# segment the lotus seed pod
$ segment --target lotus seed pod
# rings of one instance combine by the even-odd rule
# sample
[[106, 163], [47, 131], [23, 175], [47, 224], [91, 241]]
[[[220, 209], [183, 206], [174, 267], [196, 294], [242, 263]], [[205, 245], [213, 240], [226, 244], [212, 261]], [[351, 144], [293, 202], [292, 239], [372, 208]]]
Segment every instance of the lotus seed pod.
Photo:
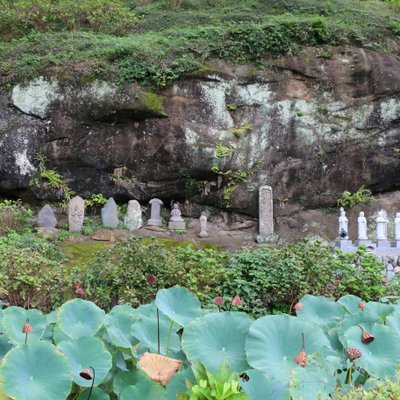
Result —
[[28, 318], [23, 326], [22, 331], [22, 333], [27, 334], [32, 333], [33, 330], [31, 325], [29, 324], [29, 320]]
[[364, 310], [366, 306], [364, 302], [362, 301], [360, 301], [358, 305], [358, 308], [362, 310]]
[[300, 365], [304, 368], [306, 366], [307, 362], [307, 356], [306, 352], [302, 349], [298, 354], [295, 359], [296, 364]]
[[303, 310], [302, 304], [299, 302], [295, 304], [293, 308], [295, 310], [301, 310], [299, 311]]
[[373, 335], [368, 332], [364, 331], [362, 334], [362, 338], [361, 339], [364, 344], [367, 344], [373, 342], [375, 338]]
[[79, 375], [84, 379], [87, 380], [92, 380], [93, 378], [92, 374], [90, 370], [91, 369], [84, 369], [86, 370], [82, 370]]
[[360, 358], [362, 355], [361, 351], [359, 349], [355, 348], [351, 348], [347, 349], [347, 354], [350, 360], [350, 361], [354, 361], [356, 359]]
[[234, 298], [232, 300], [232, 305], [237, 306], [241, 306], [242, 304], [242, 302], [240, 297], [237, 293]]
[[214, 299], [214, 303], [219, 307], [221, 307], [223, 305], [225, 301], [223, 297], [219, 296]]

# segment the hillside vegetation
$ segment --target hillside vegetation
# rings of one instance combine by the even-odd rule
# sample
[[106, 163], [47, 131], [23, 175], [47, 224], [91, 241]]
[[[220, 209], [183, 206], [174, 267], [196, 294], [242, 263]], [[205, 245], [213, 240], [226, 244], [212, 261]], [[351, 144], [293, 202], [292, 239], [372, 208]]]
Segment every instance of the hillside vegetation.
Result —
[[65, 79], [85, 78], [90, 79], [101, 78], [120, 83], [138, 81], [143, 84], [165, 87], [186, 73], [204, 68], [209, 59], [222, 59], [236, 63], [257, 63], [260, 67], [265, 61], [265, 57], [299, 53], [304, 46], [314, 46], [353, 44], [360, 47], [377, 49], [381, 51], [394, 51], [395, 40], [400, 36], [400, 9], [398, 0], [387, 2], [376, 0], [332, 0], [328, 1], [310, 0], [92, 0], [85, 1], [62, 0], [0, 0], [0, 84], [9, 84], [31, 78], [44, 71], [60, 75]]

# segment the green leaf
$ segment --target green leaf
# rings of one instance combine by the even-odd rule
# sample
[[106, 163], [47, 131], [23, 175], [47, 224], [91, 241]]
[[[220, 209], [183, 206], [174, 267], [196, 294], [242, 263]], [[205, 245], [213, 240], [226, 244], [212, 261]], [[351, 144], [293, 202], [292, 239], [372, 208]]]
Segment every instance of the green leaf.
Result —
[[149, 379], [146, 373], [140, 370], [136, 369], [132, 371], [122, 372], [118, 372], [114, 375], [113, 384], [113, 392], [119, 397], [121, 393], [126, 387], [135, 385], [140, 381]]
[[131, 400], [135, 399], [140, 400], [164, 400], [165, 396], [165, 389], [160, 385], [150, 380], [141, 381], [135, 385], [126, 387], [121, 393], [120, 400]]
[[314, 362], [322, 365], [330, 349], [330, 342], [320, 327], [310, 322], [298, 318], [285, 315], [277, 315], [275, 316], [268, 316], [258, 319], [251, 326], [246, 341], [247, 360], [252, 367], [264, 373], [273, 378], [280, 379], [289, 379], [292, 369], [299, 367], [294, 360], [302, 348], [302, 332], [305, 335], [306, 353], [313, 358]]
[[72, 367], [74, 381], [80, 386], [85, 387], [90, 387], [92, 382], [90, 380], [86, 380], [79, 375], [81, 371], [91, 367], [95, 368], [95, 380], [94, 385], [98, 385], [103, 382], [112, 366], [112, 359], [111, 354], [107, 351], [105, 346], [100, 339], [93, 337], [83, 337], [78, 339], [61, 342], [58, 347], [67, 357]]
[[353, 295], [346, 295], [339, 298], [338, 303], [343, 306], [346, 311], [351, 314], [360, 312], [361, 310], [358, 306], [362, 300], [358, 297]]
[[186, 380], [194, 381], [195, 377], [191, 368], [187, 368], [187, 369], [179, 371], [171, 380], [166, 387], [166, 396], [165, 400], [177, 400], [177, 393], [186, 393]]
[[237, 312], [220, 312], [206, 315], [196, 319], [186, 326], [183, 334], [182, 343], [182, 347], [187, 356], [190, 361], [199, 360], [209, 370], [214, 373], [217, 373], [222, 363], [226, 360], [231, 371], [240, 372], [248, 369], [244, 345], [247, 333], [252, 321], [246, 314]]
[[58, 400], [64, 400], [70, 392], [72, 381], [71, 368], [65, 356], [58, 351], [53, 345], [48, 342], [42, 342], [38, 341], [25, 345], [20, 345], [10, 351], [3, 360], [0, 369], [3, 390], [6, 395], [17, 400], [41, 400], [45, 399]]
[[105, 316], [105, 312], [95, 305], [94, 303], [80, 299], [74, 299], [63, 304], [59, 310], [58, 315], [58, 326], [69, 336], [74, 339], [86, 336], [94, 336], [103, 324]]
[[254, 370], [250, 370], [246, 372], [250, 380], [240, 383], [246, 393], [251, 396], [249, 400], [259, 400], [263, 399], [270, 400], [290, 400], [289, 388], [289, 384], [287, 380], [273, 379], [265, 375], [259, 371]]
[[302, 305], [302, 310], [295, 310], [298, 317], [314, 323], [319, 326], [323, 329], [326, 330], [333, 327], [339, 323], [343, 317], [344, 313], [342, 308], [340, 304], [336, 303], [332, 300], [321, 296], [316, 296], [306, 295], [299, 301]]
[[26, 334], [21, 331], [27, 319], [29, 319], [29, 323], [32, 327], [32, 333], [28, 334], [28, 342], [37, 341], [41, 339], [47, 326], [47, 318], [38, 310], [33, 309], [31, 310], [26, 310], [22, 308], [11, 306], [4, 312], [3, 323], [4, 332], [13, 344], [21, 344], [25, 343]]
[[203, 313], [201, 309], [201, 304], [197, 297], [187, 289], [182, 287], [175, 288], [159, 290], [157, 294], [155, 302], [160, 311], [179, 325], [184, 326], [195, 318], [201, 316]]
[[111, 343], [117, 347], [126, 348], [131, 348], [133, 345], [138, 343], [136, 339], [132, 334], [131, 329], [133, 323], [137, 321], [133, 314], [129, 314], [125, 312], [115, 312], [109, 314], [105, 317], [104, 324]]
[[344, 335], [345, 345], [346, 349], [351, 348], [356, 348], [360, 350], [362, 354], [360, 358], [355, 360], [355, 364], [365, 369], [370, 374], [382, 378], [389, 378], [395, 376], [397, 367], [400, 363], [400, 336], [388, 327], [378, 324], [374, 324], [368, 332], [375, 336], [375, 340], [368, 344], [362, 343], [361, 339], [362, 331], [359, 326], [355, 326], [347, 330]]
[[[92, 392], [91, 395], [90, 400], [110, 400], [110, 396], [101, 389], [96, 387], [94, 387]], [[88, 397], [90, 389], [84, 389], [79, 395], [76, 400], [88, 400]]]

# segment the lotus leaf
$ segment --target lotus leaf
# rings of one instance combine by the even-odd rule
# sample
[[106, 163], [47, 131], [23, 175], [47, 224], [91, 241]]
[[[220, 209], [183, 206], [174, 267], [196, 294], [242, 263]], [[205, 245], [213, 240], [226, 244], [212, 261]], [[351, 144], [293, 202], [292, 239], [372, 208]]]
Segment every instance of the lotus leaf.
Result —
[[344, 338], [344, 333], [350, 328], [357, 325], [361, 324], [367, 329], [371, 327], [377, 323], [381, 323], [379, 316], [366, 310], [363, 311], [359, 310], [359, 312], [355, 314], [349, 315], [343, 320], [339, 326], [338, 331], [338, 335], [341, 342], [343, 344], [345, 343]]
[[72, 379], [71, 368], [66, 357], [55, 348], [51, 343], [37, 341], [24, 345], [20, 345], [12, 349], [5, 357], [2, 362], [0, 369], [0, 374], [3, 385], [4, 394], [16, 400], [41, 400], [45, 399], [58, 400], [64, 400], [69, 394], [71, 389]]
[[166, 396], [165, 400], [177, 400], [177, 393], [185, 393], [187, 389], [186, 384], [187, 379], [193, 382], [195, 379], [193, 372], [191, 368], [187, 368], [187, 369], [179, 371], [171, 380], [166, 387]]
[[246, 360], [245, 347], [245, 339], [252, 321], [246, 314], [238, 312], [223, 312], [205, 315], [194, 320], [185, 327], [182, 340], [182, 347], [187, 356], [190, 361], [199, 360], [210, 371], [214, 373], [218, 372], [220, 366], [226, 361], [231, 370], [237, 372], [242, 372], [249, 368]]
[[129, 386], [124, 389], [121, 394], [120, 400], [131, 400], [135, 399], [146, 400], [165, 400], [165, 389], [160, 385], [150, 380], [143, 380], [133, 386]]
[[9, 343], [8, 338], [4, 335], [0, 335], [0, 359], [2, 359], [12, 347], [12, 345], [13, 344]]
[[344, 334], [345, 348], [358, 348], [361, 352], [361, 357], [355, 360], [355, 364], [365, 369], [370, 374], [382, 378], [389, 378], [395, 376], [397, 367], [400, 363], [400, 336], [390, 328], [379, 324], [374, 324], [368, 332], [375, 336], [374, 342], [366, 344], [362, 343], [361, 339], [362, 331], [360, 326], [354, 326], [348, 329]]
[[111, 313], [119, 313], [121, 312], [130, 314], [135, 315], [135, 309], [129, 305], [125, 304], [120, 304], [122, 305], [117, 305], [112, 308], [110, 312]]
[[184, 326], [195, 318], [201, 316], [203, 313], [201, 309], [201, 304], [197, 297], [186, 288], [180, 287], [165, 289], [158, 291], [155, 302], [160, 311], [179, 325]]
[[104, 325], [111, 343], [117, 347], [128, 348], [137, 343], [137, 341], [134, 337], [131, 332], [131, 327], [134, 322], [136, 322], [136, 318], [131, 314], [124, 312], [115, 312], [107, 315], [104, 321]]
[[395, 308], [397, 309], [390, 315], [386, 318], [386, 325], [390, 327], [394, 330], [399, 334], [400, 334], [400, 310], [399, 308]]
[[94, 303], [80, 299], [74, 299], [63, 304], [60, 308], [58, 314], [58, 326], [69, 336], [74, 339], [86, 336], [93, 336], [102, 327], [105, 316], [105, 312], [95, 305]]
[[302, 332], [305, 336], [306, 353], [313, 357], [314, 363], [323, 364], [327, 353], [331, 351], [330, 342], [320, 327], [308, 321], [302, 320], [298, 318], [285, 315], [276, 315], [274, 316], [266, 316], [256, 320], [251, 326], [246, 341], [247, 360], [252, 367], [264, 373], [273, 378], [280, 379], [289, 379], [292, 369], [298, 367], [295, 360], [302, 347]]
[[273, 379], [265, 375], [259, 371], [254, 370], [250, 370], [246, 372], [250, 380], [240, 383], [246, 393], [251, 396], [249, 400], [259, 400], [263, 399], [274, 400], [290, 400], [289, 386], [288, 381], [277, 379]]
[[[100, 388], [94, 387], [92, 392], [91, 395], [90, 400], [110, 400], [110, 396], [102, 390]], [[86, 389], [80, 393], [76, 400], [87, 400], [88, 398], [89, 393], [90, 389]]]
[[395, 305], [378, 302], [368, 302], [365, 307], [364, 312], [367, 311], [377, 315], [383, 321], [385, 321], [386, 317], [392, 313], [395, 309]]
[[18, 307], [13, 306], [8, 308], [3, 317], [3, 324], [4, 332], [13, 344], [24, 344], [26, 335], [21, 331], [27, 319], [29, 319], [29, 323], [32, 328], [32, 333], [29, 333], [28, 342], [37, 341], [41, 339], [47, 326], [47, 318], [39, 310], [31, 309], [33, 310], [28, 310]]
[[113, 392], [119, 397], [121, 393], [126, 387], [135, 385], [142, 380], [150, 380], [146, 374], [142, 371], [138, 369], [134, 369], [136, 370], [125, 372], [117, 372], [114, 377], [113, 384]]
[[333, 327], [338, 324], [344, 315], [344, 311], [340, 305], [332, 300], [324, 297], [307, 295], [300, 300], [302, 306], [302, 310], [295, 310], [298, 317], [314, 323], [323, 329], [326, 330]]
[[105, 346], [101, 340], [91, 336], [62, 342], [57, 346], [67, 357], [72, 367], [74, 381], [80, 386], [85, 387], [90, 387], [92, 382], [90, 380], [86, 380], [79, 375], [82, 370], [92, 367], [95, 369], [95, 385], [98, 385], [103, 382], [112, 366], [112, 359], [111, 354], [107, 351]]
[[351, 314], [360, 312], [361, 311], [359, 307], [358, 307], [362, 299], [356, 296], [352, 295], [346, 295], [341, 297], [338, 301], [339, 304], [343, 306], [346, 311]]

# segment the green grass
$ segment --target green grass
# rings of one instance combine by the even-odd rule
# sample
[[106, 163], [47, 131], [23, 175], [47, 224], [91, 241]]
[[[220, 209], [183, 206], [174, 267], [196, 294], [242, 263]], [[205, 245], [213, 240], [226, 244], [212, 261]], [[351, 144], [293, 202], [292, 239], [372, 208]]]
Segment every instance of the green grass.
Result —
[[[386, 38], [397, 39], [400, 35], [400, 8], [394, 4], [377, 0], [326, 0], [185, 0], [178, 9], [170, 9], [170, 0], [146, 1], [134, 1], [118, 2], [108, 19], [103, 18], [97, 23], [91, 22], [90, 15], [79, 24], [71, 25], [68, 21], [38, 25], [37, 21], [23, 24], [10, 33], [0, 35], [0, 82], [7, 84], [29, 79], [47, 71], [53, 75], [57, 74], [64, 80], [89, 80], [99, 78], [119, 83], [136, 82], [158, 88], [166, 87], [185, 74], [203, 69], [211, 59], [222, 59], [235, 63], [255, 63], [262, 67], [267, 55], [296, 54], [306, 46], [317, 47], [348, 44], [385, 51], [391, 51]], [[114, 14], [120, 16], [130, 7], [129, 23], [111, 18]], [[9, 9], [3, 7], [0, 11], [0, 22], [5, 19]], [[109, 0], [89, 0], [100, 2], [104, 8]], [[58, 0], [58, 5], [72, 0]], [[140, 7], [138, 3], [150, 3]], [[17, 0], [23, 3], [28, 0]]]

